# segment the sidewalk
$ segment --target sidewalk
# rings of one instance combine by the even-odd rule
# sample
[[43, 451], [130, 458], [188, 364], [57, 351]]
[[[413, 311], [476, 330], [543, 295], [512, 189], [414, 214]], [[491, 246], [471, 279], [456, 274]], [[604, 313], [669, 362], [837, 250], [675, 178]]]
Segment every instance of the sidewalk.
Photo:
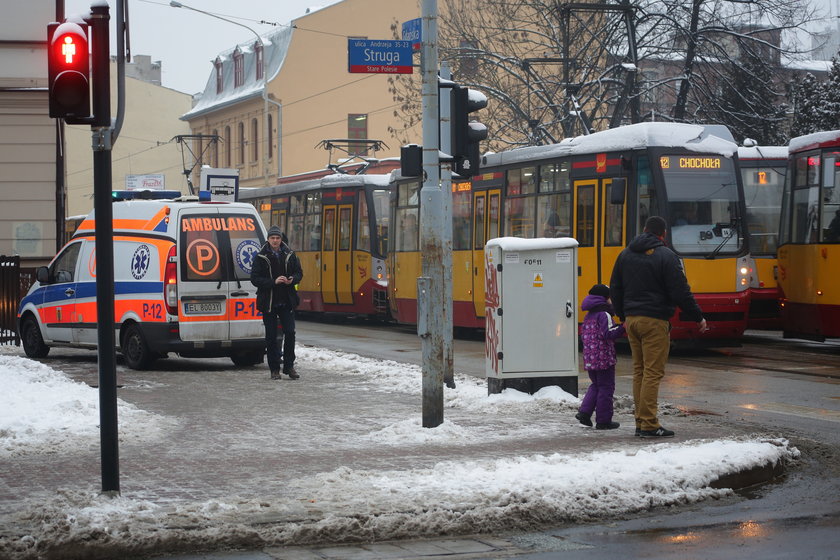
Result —
[[[484, 533], [614, 515], [662, 504], [688, 503], [728, 492], [710, 487], [721, 478], [728, 486], [755, 482], [797, 454], [783, 440], [768, 441], [706, 418], [680, 416], [675, 409], [664, 410], [663, 421], [678, 437], [663, 441], [635, 438], [629, 398], [618, 399], [615, 419], [623, 424], [618, 430], [598, 431], [581, 427], [573, 418], [578, 401], [559, 391], [545, 390], [536, 397], [511, 393], [487, 398], [485, 381], [457, 375], [458, 388], [445, 393], [445, 424], [433, 430], [421, 428], [420, 368], [310, 348], [301, 348], [297, 367], [302, 379], [270, 381], [266, 368], [238, 369], [225, 360], [163, 360], [157, 373], [118, 369], [119, 398], [154, 415], [154, 421], [138, 426], [120, 425], [121, 497], [102, 497], [98, 438], [58, 452], [0, 456], [0, 558], [107, 557], [224, 548], [287, 550], [284, 554], [263, 557], [315, 557], [280, 547], [321, 543], [364, 542]], [[56, 369], [66, 368], [74, 380], [97, 385], [96, 361], [65, 367], [58, 352], [45, 363]], [[452, 540], [454, 549], [486, 546], [503, 552], [510, 543], [483, 538]], [[745, 480], [726, 479], [737, 473], [747, 473]], [[489, 558], [493, 550], [474, 551]]]

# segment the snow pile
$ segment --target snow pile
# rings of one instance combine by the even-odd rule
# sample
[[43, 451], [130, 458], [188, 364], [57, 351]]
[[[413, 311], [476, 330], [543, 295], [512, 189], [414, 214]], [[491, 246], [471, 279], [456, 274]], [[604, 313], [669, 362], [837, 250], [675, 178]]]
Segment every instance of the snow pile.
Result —
[[83, 557], [95, 550], [108, 550], [113, 557], [121, 554], [230, 547], [252, 548], [313, 543], [410, 538], [435, 535], [521, 529], [533, 529], [535, 525], [618, 516], [653, 507], [691, 503], [728, 494], [730, 490], [709, 488], [710, 482], [722, 476], [769, 463], [786, 462], [799, 455], [784, 439], [746, 439], [742, 440], [698, 441], [571, 456], [558, 454], [499, 459], [439, 463], [432, 468], [376, 471], [345, 468], [292, 481], [282, 495], [267, 495], [258, 500], [236, 498], [181, 504], [167, 508], [145, 501], [80, 492], [66, 492], [17, 514], [14, 524], [31, 528], [27, 536], [4, 538], [0, 533], [0, 555], [31, 559], [59, 549], [66, 555]]
[[[10, 354], [7, 346], [0, 354], [0, 387], [4, 388], [0, 396], [0, 458], [23, 454], [57, 452], [99, 445], [99, 417], [98, 390], [83, 383], [73, 381], [64, 374], [38, 362]], [[121, 440], [136, 439], [151, 439], [160, 436], [174, 421], [145, 411], [118, 399], [118, 412]]]

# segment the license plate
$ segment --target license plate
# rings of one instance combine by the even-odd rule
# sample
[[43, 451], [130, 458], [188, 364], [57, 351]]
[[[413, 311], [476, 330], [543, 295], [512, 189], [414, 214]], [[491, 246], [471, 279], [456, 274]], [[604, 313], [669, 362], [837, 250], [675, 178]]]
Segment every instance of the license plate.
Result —
[[191, 303], [185, 303], [185, 314], [220, 314], [222, 310], [221, 306], [221, 302], [193, 302]]

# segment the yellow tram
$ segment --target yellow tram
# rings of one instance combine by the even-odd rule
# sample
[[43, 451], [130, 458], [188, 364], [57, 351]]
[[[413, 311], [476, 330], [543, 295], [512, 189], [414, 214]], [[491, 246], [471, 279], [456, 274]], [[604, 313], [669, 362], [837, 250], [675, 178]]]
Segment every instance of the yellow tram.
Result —
[[743, 184], [747, 214], [747, 225], [750, 241], [750, 303], [748, 328], [761, 329], [781, 329], [779, 300], [778, 269], [776, 256], [781, 202], [788, 161], [788, 148], [784, 146], [759, 146], [751, 144], [739, 147], [739, 163]]
[[[661, 215], [669, 222], [668, 242], [682, 259], [688, 280], [711, 329], [701, 334], [693, 322], [683, 320], [678, 311], [672, 319], [672, 338], [723, 345], [740, 338], [745, 330], [749, 305], [748, 248], [743, 189], [736, 169], [737, 145], [702, 126], [670, 123], [642, 123], [565, 140], [555, 145], [523, 148], [483, 156], [480, 174], [471, 180], [452, 183], [452, 283], [454, 326], [481, 329], [484, 325], [484, 244], [494, 237], [574, 237], [578, 242], [579, 302], [594, 282], [608, 283], [617, 254], [637, 235], [649, 215]], [[422, 256], [419, 250], [420, 178], [399, 178], [391, 195], [391, 213], [395, 231], [388, 244], [389, 303], [392, 316], [402, 323], [416, 323], [416, 278], [420, 275]]]
[[840, 337], [840, 209], [840, 129], [808, 135], [792, 139], [789, 146], [789, 169], [783, 193], [778, 254], [779, 280], [782, 291], [782, 326], [785, 337], [822, 341], [827, 338]]

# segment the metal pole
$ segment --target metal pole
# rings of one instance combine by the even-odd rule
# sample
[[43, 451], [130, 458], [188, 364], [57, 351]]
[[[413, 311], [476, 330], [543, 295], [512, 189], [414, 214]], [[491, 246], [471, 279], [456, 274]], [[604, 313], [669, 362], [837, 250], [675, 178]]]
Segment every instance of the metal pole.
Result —
[[426, 302], [420, 303], [421, 295], [418, 290], [418, 306], [425, 311], [425, 315], [428, 319], [425, 333], [421, 333], [423, 362], [422, 377], [423, 427], [434, 428], [443, 423], [443, 368], [444, 358], [443, 335], [443, 282], [442, 249], [443, 207], [440, 180], [438, 77], [437, 16], [438, 11], [437, 0], [423, 0], [421, 12], [422, 20], [422, 45], [421, 68], [422, 79], [423, 155], [424, 183], [421, 191], [420, 244], [423, 257], [422, 274], [428, 281], [429, 288], [422, 295]]
[[97, 2], [91, 9], [93, 80], [93, 121], [92, 125], [95, 217], [97, 225], [95, 233], [97, 316], [97, 341], [99, 386], [102, 491], [106, 493], [120, 493], [118, 438], [116, 367], [115, 350], [113, 216], [111, 197], [112, 172], [110, 92], [109, 7], [105, 2]]
[[[443, 221], [442, 235], [443, 319], [443, 378], [447, 387], [455, 389], [454, 372], [453, 339], [452, 249], [452, 162], [441, 162], [442, 217]], [[444, 95], [439, 98], [440, 108], [440, 143], [441, 153], [452, 154], [451, 139], [451, 89], [445, 88]], [[451, 80], [451, 68], [448, 60], [440, 63], [440, 77], [445, 80]]]

